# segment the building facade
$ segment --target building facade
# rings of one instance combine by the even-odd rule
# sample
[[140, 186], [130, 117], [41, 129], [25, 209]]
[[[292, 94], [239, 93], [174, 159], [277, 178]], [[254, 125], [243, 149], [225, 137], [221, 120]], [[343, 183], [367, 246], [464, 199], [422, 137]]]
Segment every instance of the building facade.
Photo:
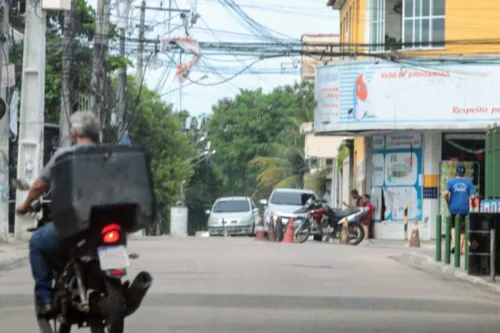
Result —
[[436, 215], [448, 213], [442, 195], [446, 181], [453, 175], [456, 164], [464, 164], [470, 177], [480, 193], [484, 193], [485, 175], [484, 159], [485, 131], [488, 126], [500, 120], [500, 97], [493, 88], [500, 80], [499, 44], [493, 35], [500, 21], [493, 19], [494, 11], [500, 8], [500, 3], [489, 1], [482, 2], [469, 11], [464, 0], [332, 0], [328, 4], [340, 10], [341, 26], [341, 44], [347, 49], [372, 53], [373, 57], [346, 57], [341, 61], [317, 66], [316, 79], [318, 107], [315, 113], [315, 133], [334, 135], [356, 135], [354, 153], [355, 187], [371, 196], [377, 208], [375, 236], [382, 239], [403, 239], [403, 209], [408, 204], [410, 221], [419, 220], [422, 239], [435, 239]]
[[305, 52], [314, 52], [325, 53], [325, 55], [309, 55], [303, 54], [301, 57], [301, 80], [314, 80], [316, 64], [327, 63], [333, 61], [334, 57], [328, 54], [334, 53], [338, 53], [340, 49], [338, 46], [325, 46], [325, 44], [331, 44], [335, 45], [340, 43], [340, 36], [337, 34], [305, 34], [301, 36], [302, 50]]

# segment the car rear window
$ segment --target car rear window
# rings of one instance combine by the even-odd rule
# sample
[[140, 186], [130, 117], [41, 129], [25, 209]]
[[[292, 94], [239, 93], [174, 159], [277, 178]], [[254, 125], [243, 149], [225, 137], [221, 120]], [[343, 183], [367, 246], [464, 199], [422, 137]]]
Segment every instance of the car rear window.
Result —
[[215, 205], [213, 209], [213, 212], [217, 213], [232, 212], [246, 212], [250, 211], [250, 206], [248, 200], [244, 200], [242, 199], [240, 200], [224, 200], [218, 201]]
[[314, 197], [313, 193], [296, 192], [282, 191], [275, 191], [271, 197], [270, 202], [277, 205], [290, 205], [301, 206], [305, 204], [309, 198]]

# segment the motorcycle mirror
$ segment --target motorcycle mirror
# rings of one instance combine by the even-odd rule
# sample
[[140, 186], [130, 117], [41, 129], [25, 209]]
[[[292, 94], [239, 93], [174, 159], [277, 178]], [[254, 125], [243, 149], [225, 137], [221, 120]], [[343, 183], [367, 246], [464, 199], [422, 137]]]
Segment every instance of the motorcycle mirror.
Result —
[[12, 186], [17, 189], [20, 190], [24, 191], [29, 189], [30, 187], [29, 183], [23, 179], [14, 179], [16, 180], [12, 180]]

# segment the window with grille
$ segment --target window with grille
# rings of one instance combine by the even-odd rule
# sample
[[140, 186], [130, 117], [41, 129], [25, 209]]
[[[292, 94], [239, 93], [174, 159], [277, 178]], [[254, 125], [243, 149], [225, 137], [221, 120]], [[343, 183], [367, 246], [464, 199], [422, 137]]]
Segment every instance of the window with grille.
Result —
[[445, 0], [404, 0], [403, 5], [403, 38], [404, 48], [417, 48], [444, 47], [445, 33]]

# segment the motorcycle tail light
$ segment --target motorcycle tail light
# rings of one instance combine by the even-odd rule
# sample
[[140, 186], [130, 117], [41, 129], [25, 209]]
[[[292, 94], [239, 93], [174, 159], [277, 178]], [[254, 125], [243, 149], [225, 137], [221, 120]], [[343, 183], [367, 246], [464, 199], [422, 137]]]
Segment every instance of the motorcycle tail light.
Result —
[[104, 243], [115, 243], [119, 241], [120, 239], [120, 235], [121, 227], [117, 224], [113, 223], [104, 227], [101, 232], [102, 236], [102, 239]]

